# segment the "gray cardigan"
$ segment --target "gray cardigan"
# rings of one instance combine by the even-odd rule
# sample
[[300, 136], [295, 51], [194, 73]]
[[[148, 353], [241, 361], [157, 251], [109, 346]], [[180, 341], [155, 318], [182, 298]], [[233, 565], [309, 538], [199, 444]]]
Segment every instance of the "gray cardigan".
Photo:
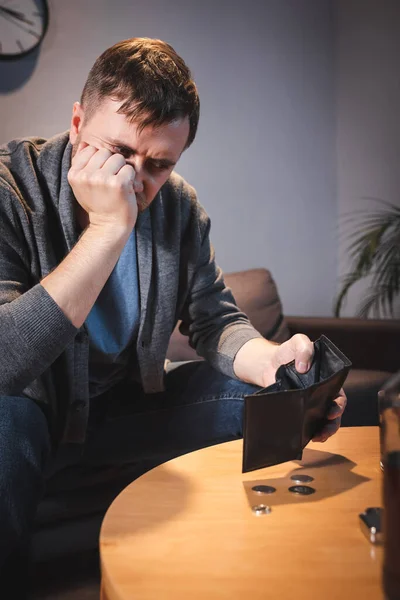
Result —
[[[42, 279], [57, 267], [79, 238], [75, 215], [76, 201], [67, 179], [71, 158], [71, 145], [66, 132], [50, 139], [32, 138], [15, 140], [0, 149], [0, 395], [12, 396], [21, 395], [28, 396], [40, 404], [48, 416], [53, 443], [57, 445], [60, 441], [82, 443], [84, 439], [89, 408], [88, 375], [89, 340], [85, 324], [79, 330], [72, 324], [40, 283]], [[178, 320], [182, 319], [181, 331], [189, 336], [190, 344], [218, 370], [234, 378], [233, 361], [237, 352], [245, 342], [260, 335], [250, 324], [247, 318], [236, 306], [230, 290], [225, 287], [221, 271], [216, 265], [209, 237], [210, 221], [197, 199], [194, 189], [174, 172], [147, 210], [140, 214], [136, 226], [141, 310], [141, 318], [136, 350], [141, 382], [146, 393], [163, 391], [164, 363], [170, 336]]]

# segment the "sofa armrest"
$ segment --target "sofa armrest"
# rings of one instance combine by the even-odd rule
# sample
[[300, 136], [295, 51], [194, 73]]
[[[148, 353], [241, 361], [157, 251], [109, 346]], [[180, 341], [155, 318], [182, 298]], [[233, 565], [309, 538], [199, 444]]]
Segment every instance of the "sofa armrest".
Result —
[[400, 320], [374, 320], [355, 318], [305, 317], [290, 316], [285, 318], [291, 334], [304, 333], [314, 341], [322, 334], [326, 335], [353, 362], [353, 368], [360, 369], [368, 369], [395, 372], [400, 368]]

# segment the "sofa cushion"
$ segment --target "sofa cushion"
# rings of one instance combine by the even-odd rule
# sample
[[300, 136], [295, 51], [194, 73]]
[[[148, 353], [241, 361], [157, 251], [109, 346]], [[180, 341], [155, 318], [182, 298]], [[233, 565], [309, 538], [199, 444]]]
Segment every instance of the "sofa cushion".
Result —
[[[249, 318], [253, 326], [266, 338], [276, 342], [286, 341], [290, 336], [289, 331], [282, 313], [282, 307], [276, 285], [269, 271], [265, 269], [261, 268], [232, 273], [224, 275], [225, 284], [231, 289], [238, 306]], [[195, 360], [200, 358], [195, 351], [189, 346], [188, 339], [178, 331], [179, 322], [171, 337], [167, 355], [171, 361]]]

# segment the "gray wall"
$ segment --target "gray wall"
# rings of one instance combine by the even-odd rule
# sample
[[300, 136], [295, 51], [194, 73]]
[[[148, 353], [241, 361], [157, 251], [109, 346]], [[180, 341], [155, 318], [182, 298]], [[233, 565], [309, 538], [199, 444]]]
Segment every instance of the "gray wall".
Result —
[[[337, 5], [337, 79], [336, 83], [337, 105], [337, 172], [339, 223], [341, 234], [339, 250], [339, 274], [344, 275], [349, 267], [346, 236], [358, 228], [349, 225], [347, 215], [353, 212], [376, 209], [376, 204], [367, 198], [380, 198], [400, 206], [400, 71], [399, 67], [400, 49], [400, 3], [396, 0], [338, 0]], [[367, 291], [368, 283], [363, 281], [355, 285], [350, 294], [343, 315], [352, 315]], [[400, 306], [396, 313], [400, 318]]]
[[192, 68], [201, 95], [202, 113], [198, 138], [176, 169], [197, 188], [200, 199], [213, 219], [212, 235], [219, 263], [226, 272], [260, 266], [270, 268], [277, 280], [286, 314], [330, 315], [337, 270], [336, 241], [337, 225], [333, 49], [333, 23], [330, 0], [190, 1], [181, 0], [136, 2], [125, 0], [70, 0], [61, 3], [52, 0], [50, 29], [37, 60], [0, 68], [0, 142], [24, 135], [48, 136], [68, 128], [72, 103], [78, 99], [88, 71], [97, 56], [116, 41], [136, 35], [162, 38], [171, 43]]

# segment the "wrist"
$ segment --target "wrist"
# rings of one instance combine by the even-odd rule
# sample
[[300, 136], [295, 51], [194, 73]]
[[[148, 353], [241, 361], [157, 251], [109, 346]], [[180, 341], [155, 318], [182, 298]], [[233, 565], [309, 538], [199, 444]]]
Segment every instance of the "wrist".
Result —
[[267, 340], [263, 338], [255, 338], [248, 341], [240, 348], [235, 357], [233, 367], [235, 375], [241, 380], [261, 387], [265, 387], [274, 381], [270, 381], [274, 376], [276, 369], [274, 365], [274, 358], [279, 344]]
[[116, 221], [114, 222], [95, 222], [90, 221], [86, 229], [88, 232], [102, 240], [112, 242], [126, 242], [133, 229], [134, 225], [128, 225], [124, 223]]

